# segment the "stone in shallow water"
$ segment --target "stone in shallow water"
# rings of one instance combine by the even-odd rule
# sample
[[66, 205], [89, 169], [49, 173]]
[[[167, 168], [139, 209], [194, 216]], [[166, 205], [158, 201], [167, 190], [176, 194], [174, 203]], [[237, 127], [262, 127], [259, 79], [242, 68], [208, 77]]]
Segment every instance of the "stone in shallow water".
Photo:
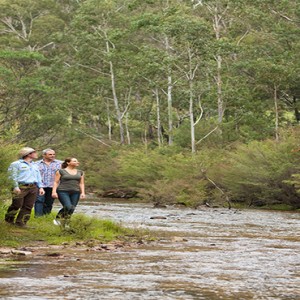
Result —
[[1, 248], [0, 250], [0, 254], [7, 255], [7, 254], [11, 254], [12, 252], [12, 250], [8, 248]]
[[21, 255], [25, 256], [30, 255], [33, 253], [29, 251], [16, 250], [12, 250], [11, 253], [17, 255]]
[[161, 216], [154, 216], [150, 217], [150, 219], [167, 219], [167, 217]]

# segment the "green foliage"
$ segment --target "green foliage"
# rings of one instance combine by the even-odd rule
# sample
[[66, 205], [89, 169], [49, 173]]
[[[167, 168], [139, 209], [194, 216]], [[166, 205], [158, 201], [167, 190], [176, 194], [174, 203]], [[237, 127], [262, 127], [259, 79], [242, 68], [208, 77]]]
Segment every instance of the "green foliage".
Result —
[[270, 140], [258, 142], [254, 141], [247, 144], [237, 146], [236, 150], [229, 153], [227, 157], [218, 165], [218, 169], [211, 170], [211, 176], [227, 190], [234, 201], [246, 202], [250, 205], [254, 204], [266, 205], [264, 204], [284, 203], [297, 206], [300, 205], [299, 200], [293, 187], [287, 185], [285, 182], [296, 169], [299, 162], [299, 156], [291, 151], [297, 146], [294, 137], [279, 143]]
[[219, 158], [221, 151], [214, 151], [206, 150], [194, 156], [189, 153], [177, 153], [176, 148], [170, 148], [167, 147], [163, 148], [146, 151], [142, 149], [124, 153], [119, 159], [120, 168], [118, 174], [126, 184], [128, 186], [139, 191], [141, 196], [146, 198], [154, 202], [163, 203], [180, 203], [189, 206], [195, 207], [209, 199], [211, 191], [209, 182], [205, 178], [204, 174]]
[[5, 132], [7, 136], [6, 139], [0, 139], [0, 153], [1, 157], [0, 164], [0, 195], [1, 199], [0, 203], [4, 200], [9, 198], [11, 197], [10, 192], [13, 185], [8, 177], [8, 173], [7, 170], [9, 166], [13, 161], [17, 160], [17, 154], [22, 145], [17, 144], [13, 144], [9, 142], [10, 136], [9, 132]]
[[105, 146], [98, 141], [90, 138], [86, 138], [82, 133], [78, 132], [76, 138], [77, 138], [75, 143], [73, 142], [71, 146], [65, 147], [64, 150], [59, 152], [59, 157], [64, 161], [64, 157], [71, 156], [76, 157], [81, 163], [80, 167], [85, 173], [85, 179], [87, 187], [87, 191], [97, 192], [116, 187], [124, 187], [122, 180], [118, 176], [117, 174], [119, 166], [117, 159], [121, 150], [116, 147]]
[[[276, 148], [268, 139], [273, 138], [275, 125], [277, 131], [288, 132], [289, 128], [298, 127], [300, 105], [299, 76], [300, 49], [299, 36], [299, 1], [242, 1], [238, 0], [206, 1], [197, 6], [191, 1], [151, 1], [131, 0], [121, 3], [115, 0], [105, 1], [0, 0], [0, 45], [0, 135], [10, 137], [7, 147], [16, 142], [36, 145], [40, 149], [49, 146], [59, 149], [61, 154], [77, 156], [86, 172], [87, 185], [92, 192], [116, 187], [135, 188], [162, 199], [189, 203], [189, 197], [193, 198], [193, 203], [219, 194], [198, 170], [203, 167], [235, 200], [251, 202], [258, 197], [267, 201], [296, 201], [294, 186], [298, 187], [298, 177], [292, 157], [281, 155], [278, 149], [287, 143], [283, 134]], [[190, 103], [193, 107], [194, 123], [202, 113], [202, 118], [195, 127], [195, 137], [198, 142], [218, 125], [218, 129], [197, 144], [197, 153], [193, 159], [187, 153], [191, 148]], [[118, 149], [119, 132], [121, 121], [126, 128], [131, 145]], [[163, 132], [163, 142], [172, 136], [174, 145], [159, 148], [157, 132], [159, 118]], [[251, 160], [255, 161], [258, 170], [251, 169]], [[2, 170], [6, 168], [10, 158], [6, 157]], [[221, 108], [224, 114], [221, 124], [219, 118]], [[170, 110], [167, 102], [172, 99]], [[204, 162], [199, 164], [201, 154]], [[277, 102], [274, 106], [275, 90]], [[235, 145], [245, 143], [235, 149]], [[292, 171], [294, 178], [288, 177]]]
[[290, 179], [288, 179], [284, 181], [286, 184], [290, 184], [291, 185], [295, 188], [296, 192], [299, 196], [300, 198], [300, 174], [299, 174], [295, 173], [297, 174], [292, 174]]

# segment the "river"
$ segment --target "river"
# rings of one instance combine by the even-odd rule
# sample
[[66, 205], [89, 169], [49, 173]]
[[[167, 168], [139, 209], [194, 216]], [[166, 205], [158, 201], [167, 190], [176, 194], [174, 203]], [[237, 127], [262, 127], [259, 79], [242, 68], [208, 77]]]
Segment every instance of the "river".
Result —
[[120, 249], [116, 251], [98, 252], [94, 251], [69, 253], [62, 257], [52, 258], [26, 256], [17, 262], [11, 262], [10, 269], [0, 270], [0, 299], [110, 299], [114, 300], [157, 299], [169, 300], [214, 299], [300, 299], [300, 212], [287, 212], [252, 210], [242, 210], [218, 208], [200, 208], [196, 210], [172, 207], [157, 209], [148, 204], [135, 203], [123, 201], [90, 200], [80, 203], [76, 211], [101, 218], [113, 220], [126, 226], [163, 232], [165, 238], [128, 249]]

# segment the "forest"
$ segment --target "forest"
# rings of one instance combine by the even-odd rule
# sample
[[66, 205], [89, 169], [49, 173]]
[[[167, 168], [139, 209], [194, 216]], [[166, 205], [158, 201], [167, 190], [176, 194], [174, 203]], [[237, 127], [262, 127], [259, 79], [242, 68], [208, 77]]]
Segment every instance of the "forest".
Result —
[[200, 205], [239, 206], [300, 209], [300, 127], [300, 2], [296, 0], [23, 0], [0, 0], [0, 193], [2, 201], [9, 198], [10, 184], [7, 178], [7, 166], [17, 158], [17, 153], [21, 146], [33, 147], [40, 152], [46, 148], [55, 149], [60, 160], [70, 155], [77, 158], [85, 172], [88, 191], [97, 195], [120, 193], [136, 197], [137, 201], [151, 201], [156, 204], [174, 204], [195, 207]]

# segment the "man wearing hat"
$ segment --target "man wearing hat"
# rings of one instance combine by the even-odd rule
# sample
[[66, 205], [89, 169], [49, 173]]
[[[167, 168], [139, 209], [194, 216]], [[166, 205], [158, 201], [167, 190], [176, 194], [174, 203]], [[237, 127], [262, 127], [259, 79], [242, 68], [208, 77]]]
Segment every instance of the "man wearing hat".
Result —
[[20, 150], [19, 155], [20, 159], [12, 163], [11, 164], [8, 169], [9, 173], [14, 185], [12, 195], [12, 203], [9, 207], [5, 216], [5, 221], [11, 224], [14, 224], [21, 227], [25, 227], [28, 220], [29, 220], [32, 208], [36, 199], [37, 194], [43, 195], [44, 191], [42, 187], [42, 182], [40, 173], [37, 165], [33, 163], [33, 160], [37, 158], [37, 153], [33, 148], [25, 147]]

